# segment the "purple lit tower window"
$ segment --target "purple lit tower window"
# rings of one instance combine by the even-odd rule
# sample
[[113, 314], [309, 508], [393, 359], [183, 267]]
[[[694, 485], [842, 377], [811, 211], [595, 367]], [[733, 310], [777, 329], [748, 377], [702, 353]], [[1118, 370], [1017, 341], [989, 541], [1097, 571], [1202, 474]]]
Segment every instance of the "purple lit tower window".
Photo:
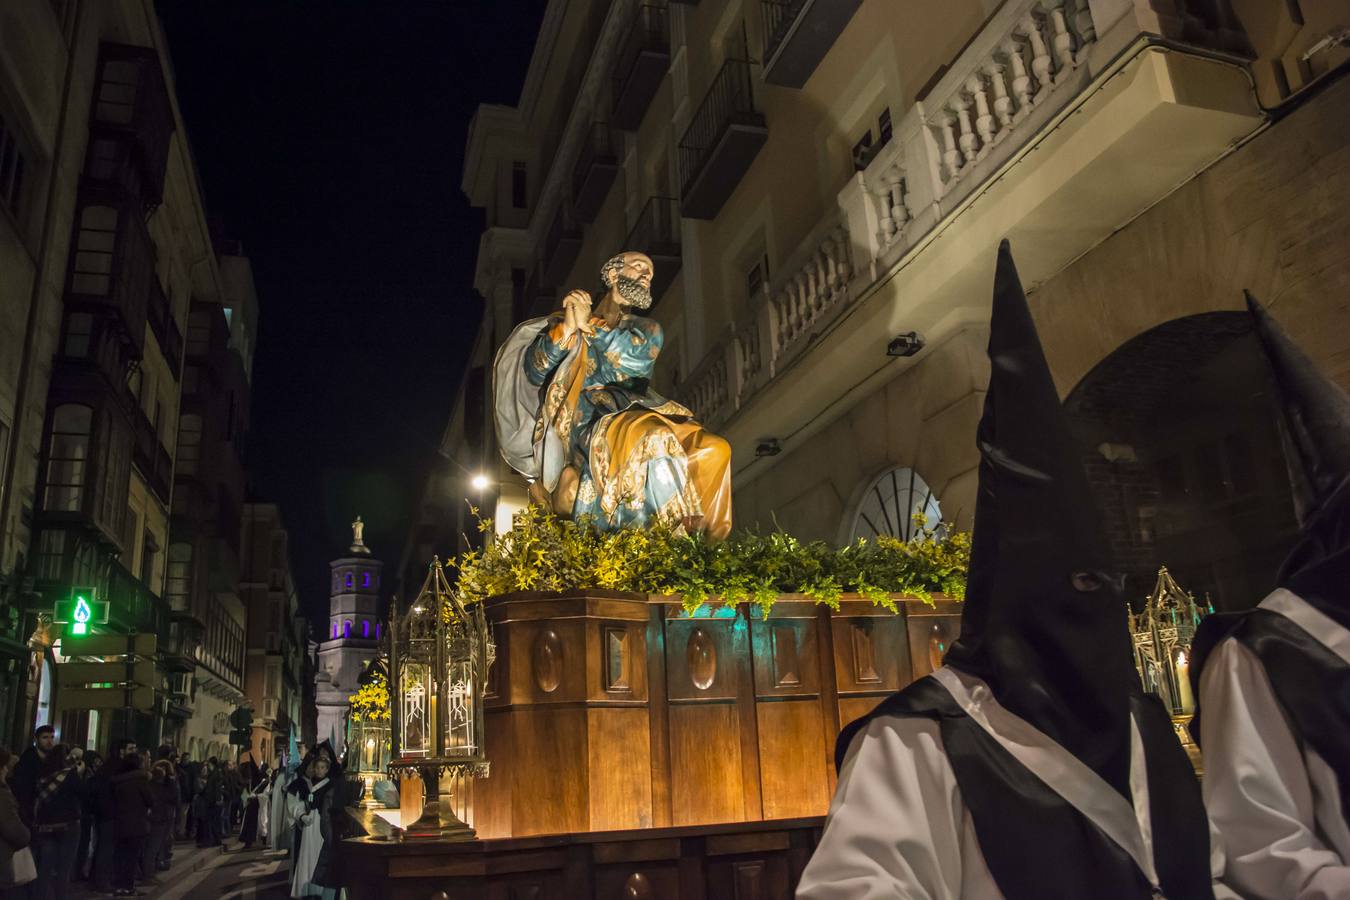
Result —
[[351, 630], [352, 624], [350, 620], [345, 622], [343, 628], [344, 632], [343, 637], [349, 639], [351, 636]]
[[371, 583], [371, 576], [369, 571], [363, 573], [363, 579], [362, 586], [366, 588], [370, 587]]
[[379, 640], [381, 639], [381, 632], [382, 630], [381, 623], [377, 621], [376, 626], [376, 639]]
[[370, 625], [369, 620], [363, 620], [362, 627], [363, 632], [362, 637], [368, 639], [370, 635]]

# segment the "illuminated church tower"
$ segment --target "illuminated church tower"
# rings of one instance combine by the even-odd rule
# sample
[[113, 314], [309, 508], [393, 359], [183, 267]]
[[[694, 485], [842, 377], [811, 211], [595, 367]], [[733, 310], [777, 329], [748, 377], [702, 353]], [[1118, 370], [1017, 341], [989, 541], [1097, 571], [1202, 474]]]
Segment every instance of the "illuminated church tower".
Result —
[[316, 680], [317, 740], [321, 742], [331, 737], [340, 756], [344, 747], [345, 718], [349, 705], [348, 698], [358, 690], [358, 679], [371, 659], [378, 655], [384, 629], [378, 614], [382, 562], [373, 558], [363, 539], [364, 525], [359, 515], [353, 525], [353, 541], [346, 556], [331, 562], [330, 618], [324, 639], [319, 644]]

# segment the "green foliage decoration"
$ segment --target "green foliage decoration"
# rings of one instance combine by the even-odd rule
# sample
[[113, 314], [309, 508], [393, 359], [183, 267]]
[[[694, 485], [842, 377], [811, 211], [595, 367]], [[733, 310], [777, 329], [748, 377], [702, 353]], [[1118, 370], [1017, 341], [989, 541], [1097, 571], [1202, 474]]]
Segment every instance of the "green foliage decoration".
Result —
[[376, 673], [368, 682], [360, 687], [357, 693], [349, 696], [351, 721], [370, 721], [387, 720], [390, 716], [390, 698], [387, 680], [383, 674]]
[[[781, 594], [801, 594], [837, 610], [842, 594], [858, 594], [894, 612], [898, 609], [892, 595], [910, 595], [930, 603], [933, 593], [963, 600], [971, 544], [969, 533], [930, 528], [916, 516], [916, 537], [909, 541], [880, 537], [835, 548], [822, 541], [805, 542], [779, 530], [768, 534], [742, 530], [720, 543], [663, 524], [602, 533], [591, 521], [564, 519], [533, 505], [515, 516], [512, 529], [490, 541], [485, 550], [466, 552], [451, 563], [458, 573], [456, 590], [464, 603], [480, 602], [488, 597], [521, 591], [557, 592], [589, 588], [677, 596], [690, 615], [706, 602], [732, 606], [748, 601], [766, 614]], [[473, 509], [480, 532], [491, 534], [494, 524]]]

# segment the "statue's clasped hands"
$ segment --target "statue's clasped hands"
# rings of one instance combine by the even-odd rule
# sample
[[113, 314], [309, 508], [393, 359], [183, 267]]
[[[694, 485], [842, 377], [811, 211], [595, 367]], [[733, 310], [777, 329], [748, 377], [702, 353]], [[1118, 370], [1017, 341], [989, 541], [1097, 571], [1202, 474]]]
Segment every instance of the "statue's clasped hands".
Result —
[[588, 292], [579, 289], [570, 291], [562, 300], [564, 315], [563, 328], [565, 337], [569, 337], [577, 331], [589, 336], [595, 334], [595, 329], [591, 322], [592, 298]]

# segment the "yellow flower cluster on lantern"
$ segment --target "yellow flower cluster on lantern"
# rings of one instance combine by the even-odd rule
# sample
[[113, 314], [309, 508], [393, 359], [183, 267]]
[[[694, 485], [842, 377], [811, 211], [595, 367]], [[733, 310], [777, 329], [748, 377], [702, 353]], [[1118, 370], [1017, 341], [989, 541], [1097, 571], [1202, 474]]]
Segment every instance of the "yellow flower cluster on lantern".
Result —
[[[929, 600], [934, 593], [963, 600], [971, 543], [970, 533], [931, 527], [917, 515], [915, 537], [908, 541], [884, 536], [835, 548], [822, 541], [806, 542], [780, 531], [764, 534], [742, 531], [719, 543], [665, 524], [603, 532], [586, 520], [565, 520], [535, 505], [515, 515], [512, 529], [492, 540], [484, 550], [466, 552], [451, 563], [458, 573], [456, 592], [464, 604], [479, 602], [487, 597], [520, 591], [561, 591], [590, 588], [679, 596], [689, 612], [710, 601], [731, 605], [749, 601], [766, 613], [780, 595], [794, 592], [836, 609], [843, 593], [854, 593], [895, 611], [894, 595], [907, 595]], [[491, 535], [493, 522], [479, 518], [479, 530]]]
[[386, 677], [382, 674], [377, 673], [354, 694], [349, 696], [351, 721], [374, 720], [388, 720], [390, 716], [390, 696]]

